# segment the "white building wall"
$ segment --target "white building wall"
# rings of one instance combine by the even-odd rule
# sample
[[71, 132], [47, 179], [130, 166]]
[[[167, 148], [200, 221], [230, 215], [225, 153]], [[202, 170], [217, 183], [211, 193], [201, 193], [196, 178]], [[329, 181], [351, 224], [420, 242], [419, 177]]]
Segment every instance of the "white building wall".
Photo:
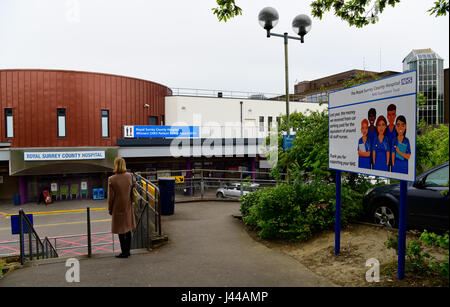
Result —
[[[241, 132], [240, 128], [241, 124], [240, 102], [243, 102], [242, 112], [243, 116], [243, 137], [265, 137], [268, 133], [268, 117], [272, 117], [272, 123], [276, 126], [276, 118], [285, 114], [286, 110], [286, 105], [285, 101], [224, 98], [180, 96], [167, 96], [165, 100], [165, 111], [166, 125], [176, 125], [201, 126], [201, 136], [204, 137], [212, 136], [223, 137], [224, 133], [228, 133], [227, 137], [240, 137]], [[328, 105], [324, 104], [320, 106], [316, 103], [295, 102], [291, 101], [289, 107], [290, 113], [297, 112], [307, 113], [309, 111], [323, 110], [327, 109]], [[264, 116], [264, 131], [260, 131], [259, 117]], [[227, 129], [223, 127], [235, 127]]]

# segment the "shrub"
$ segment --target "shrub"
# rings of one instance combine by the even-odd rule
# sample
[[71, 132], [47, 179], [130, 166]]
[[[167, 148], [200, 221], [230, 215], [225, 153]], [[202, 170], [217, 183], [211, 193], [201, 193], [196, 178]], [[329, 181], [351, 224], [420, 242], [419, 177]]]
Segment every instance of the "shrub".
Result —
[[[439, 273], [442, 277], [449, 278], [449, 237], [448, 233], [444, 236], [433, 233], [430, 233], [425, 230], [418, 239], [406, 243], [406, 250], [405, 248], [406, 259], [405, 268], [407, 272], [411, 272], [423, 275], [429, 275], [435, 273]], [[446, 256], [444, 260], [439, 261], [424, 250], [423, 245], [426, 245], [430, 247], [439, 247], [445, 252]], [[384, 244], [389, 248], [393, 248], [398, 255], [398, 236], [390, 238]]]
[[[303, 184], [297, 183], [293, 185], [281, 184], [274, 187], [262, 189], [244, 196], [242, 199], [241, 210], [244, 223], [257, 228], [259, 232], [259, 237], [267, 239], [279, 239], [306, 240], [316, 233], [333, 227], [335, 220], [335, 185], [331, 185], [318, 182], [313, 182], [309, 184]], [[341, 225], [345, 226], [348, 223], [355, 220], [362, 212], [361, 202], [357, 200], [363, 196], [343, 185], [342, 187], [341, 208]]]
[[0, 257], [0, 277], [4, 276], [3, 275], [3, 267], [5, 266], [6, 262], [2, 259]]

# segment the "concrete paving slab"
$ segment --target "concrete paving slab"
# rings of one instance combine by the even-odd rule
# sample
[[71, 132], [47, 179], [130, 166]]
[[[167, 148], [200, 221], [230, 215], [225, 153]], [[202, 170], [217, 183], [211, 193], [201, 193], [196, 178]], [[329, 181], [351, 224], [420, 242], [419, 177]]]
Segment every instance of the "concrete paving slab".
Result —
[[135, 254], [126, 259], [118, 259], [114, 257], [95, 257], [91, 259], [80, 258], [80, 283], [67, 283], [65, 279], [67, 268], [64, 261], [22, 268], [4, 276], [0, 281], [0, 287], [19, 286], [128, 286], [136, 286], [201, 287], [296, 287], [335, 286], [329, 281], [316, 275], [292, 257], [273, 250], [253, 240], [244, 229], [241, 221], [231, 216], [239, 214], [240, 202], [200, 202], [176, 204], [174, 215], [162, 217], [163, 232], [169, 236], [169, 243], [151, 252]]

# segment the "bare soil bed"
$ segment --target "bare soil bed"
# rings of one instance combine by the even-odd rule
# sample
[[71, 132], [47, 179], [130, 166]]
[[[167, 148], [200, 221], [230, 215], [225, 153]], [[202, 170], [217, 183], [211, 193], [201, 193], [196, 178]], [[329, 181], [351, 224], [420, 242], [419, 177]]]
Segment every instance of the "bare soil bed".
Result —
[[[386, 247], [385, 243], [389, 237], [394, 237], [399, 231], [367, 224], [352, 224], [341, 230], [341, 249], [337, 256], [334, 252], [335, 241], [334, 231], [326, 231], [305, 242], [294, 242], [283, 240], [263, 240], [258, 237], [257, 232], [247, 227], [247, 231], [254, 239], [270, 248], [280, 251], [296, 259], [315, 273], [328, 279], [340, 286], [369, 287], [374, 286], [395, 287], [404, 286], [408, 287], [415, 286], [448, 286], [448, 280], [443, 279], [439, 276], [420, 276], [407, 272], [403, 280], [397, 280], [397, 256], [395, 251]], [[369, 269], [366, 265], [366, 261], [371, 258], [376, 258], [380, 264], [380, 281], [370, 283], [366, 281], [366, 273]], [[438, 258], [446, 257], [441, 251], [434, 249], [429, 251], [434, 256]], [[408, 233], [407, 240], [417, 238], [414, 234]]]

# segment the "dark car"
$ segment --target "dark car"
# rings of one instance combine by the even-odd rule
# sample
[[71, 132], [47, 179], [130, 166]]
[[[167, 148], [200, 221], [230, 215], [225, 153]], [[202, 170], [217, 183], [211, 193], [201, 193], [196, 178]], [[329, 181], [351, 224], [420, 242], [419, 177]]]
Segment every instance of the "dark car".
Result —
[[[407, 228], [421, 231], [425, 229], [438, 232], [444, 232], [449, 230], [449, 195], [443, 191], [448, 191], [449, 171], [449, 161], [416, 177], [416, 182], [408, 182], [407, 215]], [[363, 201], [363, 207], [370, 221], [379, 224], [394, 228], [398, 228], [398, 218], [400, 194], [400, 186], [398, 183], [374, 188], [367, 191]]]

